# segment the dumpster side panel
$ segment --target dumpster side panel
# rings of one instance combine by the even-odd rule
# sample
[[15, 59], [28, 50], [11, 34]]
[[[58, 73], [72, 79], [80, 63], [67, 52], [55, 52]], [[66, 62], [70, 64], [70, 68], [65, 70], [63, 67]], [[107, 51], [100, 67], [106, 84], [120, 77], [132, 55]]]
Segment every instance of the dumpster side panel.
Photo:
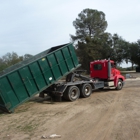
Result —
[[13, 73], [8, 75], [8, 78], [13, 90], [17, 97], [20, 102], [21, 102], [27, 99], [28, 98], [28, 94], [24, 84], [18, 72], [17, 71]]
[[37, 87], [34, 79], [29, 68], [30, 67], [25, 67], [21, 69], [20, 68], [19, 72], [21, 76], [23, 82], [28, 93], [28, 96], [31, 96], [38, 91], [38, 88]]
[[43, 76], [40, 68], [38, 62], [35, 62], [29, 65], [31, 72], [33, 76], [33, 78], [35, 82], [38, 89], [41, 90], [46, 86], [46, 84], [45, 80]]
[[47, 58], [49, 62], [50, 67], [54, 76], [55, 80], [59, 79], [61, 76], [61, 72], [56, 59], [55, 54], [56, 53], [53, 53], [49, 55], [48, 54]]
[[0, 103], [1, 105], [5, 105], [5, 106], [9, 111], [11, 109], [18, 104], [19, 104], [20, 101], [19, 100], [16, 94], [13, 90], [11, 85], [7, 77], [2, 77], [4, 78], [0, 79], [0, 93], [2, 102], [1, 100]]
[[66, 62], [62, 51], [60, 50], [56, 52], [55, 53], [58, 64], [60, 68], [60, 70], [63, 76], [67, 71], [68, 73], [68, 68]]
[[[0, 98], [0, 105], [4, 106], [4, 103], [1, 95]], [[2, 94], [0, 91], [0, 95]]]
[[48, 86], [48, 85], [53, 83], [55, 79], [51, 69], [47, 60], [47, 58], [43, 58], [39, 60], [39, 64], [42, 72], [42, 74], [46, 82], [46, 86]]
[[75, 66], [73, 64], [71, 55], [69, 50], [67, 46], [66, 48], [64, 48], [62, 49], [65, 60], [68, 68], [68, 70], [70, 70]]
[[68, 47], [71, 55], [72, 56], [72, 60], [74, 64], [75, 67], [79, 64], [75, 51], [73, 46], [72, 45], [71, 43]]

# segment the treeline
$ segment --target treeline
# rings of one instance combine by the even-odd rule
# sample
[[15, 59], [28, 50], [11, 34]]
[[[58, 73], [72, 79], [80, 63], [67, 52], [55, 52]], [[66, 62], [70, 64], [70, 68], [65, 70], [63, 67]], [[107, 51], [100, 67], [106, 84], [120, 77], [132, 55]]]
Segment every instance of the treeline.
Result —
[[8, 53], [1, 57], [0, 58], [0, 71], [1, 71], [7, 68], [8, 67], [9, 67], [17, 63], [27, 59], [31, 57], [33, 55], [29, 54], [25, 54], [24, 56], [18, 56], [18, 54], [14, 52], [10, 53]]
[[[76, 31], [75, 35], [71, 35], [71, 39], [72, 41], [75, 45], [76, 50], [79, 60], [82, 65], [83, 69], [86, 69], [89, 73], [89, 64], [91, 61], [103, 59], [108, 59], [108, 56], [109, 57], [117, 63], [120, 64], [125, 61], [126, 63], [130, 62], [132, 65], [132, 70], [134, 65], [136, 65], [140, 67], [140, 42], [139, 38], [136, 42], [131, 42], [127, 41], [117, 34], [113, 34], [113, 36], [111, 33], [105, 32], [107, 28], [108, 24], [105, 18], [105, 14], [101, 11], [90, 9], [85, 9], [79, 13], [77, 18], [73, 22], [73, 26], [75, 27]], [[33, 55], [27, 54], [23, 56], [18, 56], [18, 54], [14, 52], [10, 53], [8, 53], [0, 58], [0, 71], [8, 67], [26, 59], [32, 56]]]
[[132, 42], [127, 41], [117, 34], [112, 34], [104, 31], [106, 30], [108, 25], [106, 20], [105, 18], [105, 14], [101, 11], [99, 11], [91, 9], [84, 9], [78, 16], [74, 22], [73, 20], [73, 26], [75, 27], [76, 31], [75, 35], [71, 35], [72, 40], [75, 44], [75, 46], [79, 60], [82, 65], [83, 68], [89, 71], [89, 63], [92, 61], [102, 59], [108, 59], [108, 57], [120, 64], [125, 61], [126, 63], [130, 62], [132, 65], [132, 70], [134, 65], [134, 64], [140, 66], [140, 40], [130, 43]]

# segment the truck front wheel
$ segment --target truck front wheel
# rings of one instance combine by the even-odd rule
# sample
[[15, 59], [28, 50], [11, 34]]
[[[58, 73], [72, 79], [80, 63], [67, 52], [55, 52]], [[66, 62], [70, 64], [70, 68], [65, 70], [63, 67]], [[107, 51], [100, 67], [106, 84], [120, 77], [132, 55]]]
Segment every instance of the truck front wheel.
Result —
[[65, 91], [64, 96], [65, 99], [70, 101], [74, 101], [78, 99], [80, 95], [80, 91], [78, 87], [76, 86], [69, 86], [71, 87], [67, 87], [69, 88]]
[[81, 88], [81, 92], [80, 93], [81, 97], [84, 97], [85, 98], [90, 96], [92, 92], [92, 88], [90, 84], [84, 84]]
[[122, 80], [119, 79], [117, 85], [116, 89], [119, 90], [121, 90], [123, 86], [123, 84]]

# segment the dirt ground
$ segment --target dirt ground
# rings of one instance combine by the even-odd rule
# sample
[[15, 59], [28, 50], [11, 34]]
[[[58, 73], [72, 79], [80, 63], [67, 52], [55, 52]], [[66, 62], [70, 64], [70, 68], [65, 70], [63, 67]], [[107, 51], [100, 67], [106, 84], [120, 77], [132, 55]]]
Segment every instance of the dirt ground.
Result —
[[34, 97], [34, 99], [23, 104], [17, 108], [14, 113], [10, 114], [0, 112], [0, 140], [40, 140], [42, 136], [48, 136], [52, 134], [56, 134], [61, 135], [61, 138], [56, 138], [62, 140], [140, 140], [140, 78], [135, 77], [140, 77], [140, 73], [131, 73], [132, 78], [126, 80], [124, 88], [118, 92], [114, 89], [106, 90], [108, 89], [94, 91], [92, 95], [88, 98], [81, 98], [74, 102], [65, 102], [67, 101], [59, 102], [51, 102], [50, 99], [46, 100], [43, 100], [38, 97]]

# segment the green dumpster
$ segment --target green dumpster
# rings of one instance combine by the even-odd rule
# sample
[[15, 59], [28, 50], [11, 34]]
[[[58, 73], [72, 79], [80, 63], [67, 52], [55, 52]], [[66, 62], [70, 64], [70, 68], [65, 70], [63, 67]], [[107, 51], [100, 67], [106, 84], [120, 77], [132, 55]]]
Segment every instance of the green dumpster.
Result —
[[80, 66], [73, 46], [70, 42], [69, 44], [60, 45], [49, 49], [34, 56], [29, 59], [16, 64], [4, 70], [0, 73], [0, 108], [9, 112], [13, 112], [16, 107], [28, 100], [33, 96], [37, 94], [50, 86], [60, 79], [76, 69]]

